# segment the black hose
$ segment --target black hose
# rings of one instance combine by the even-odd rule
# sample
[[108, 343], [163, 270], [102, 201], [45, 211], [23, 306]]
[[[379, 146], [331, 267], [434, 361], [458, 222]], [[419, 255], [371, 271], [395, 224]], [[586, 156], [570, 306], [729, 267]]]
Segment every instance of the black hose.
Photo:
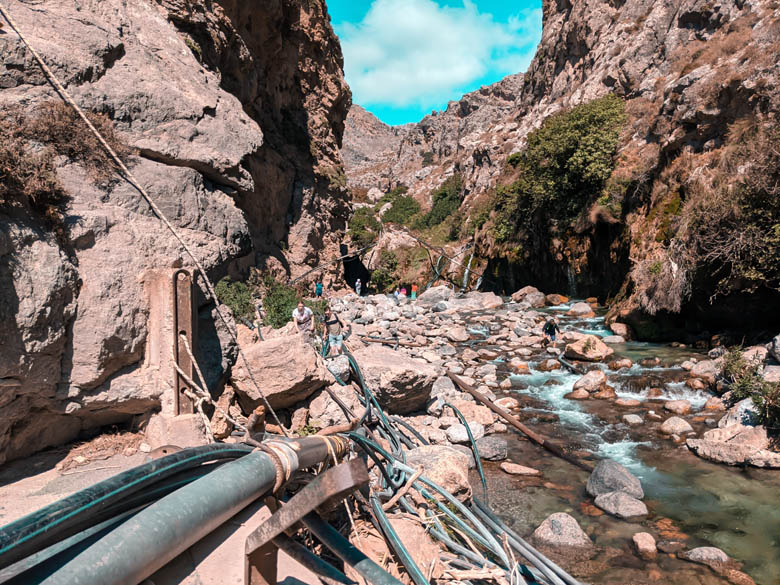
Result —
[[238, 458], [252, 451], [252, 446], [213, 444], [183, 450], [125, 471], [23, 517], [0, 529], [0, 569], [8, 566], [39, 551], [67, 535], [74, 534], [74, 530], [95, 524], [103, 512], [129, 496], [158, 482], [186, 470], [214, 461]]

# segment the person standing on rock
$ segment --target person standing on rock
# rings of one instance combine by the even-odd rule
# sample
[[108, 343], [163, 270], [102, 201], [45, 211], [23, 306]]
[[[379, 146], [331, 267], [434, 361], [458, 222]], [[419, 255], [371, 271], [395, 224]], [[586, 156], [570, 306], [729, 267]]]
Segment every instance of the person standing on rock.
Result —
[[548, 342], [554, 343], [556, 339], [557, 334], [560, 330], [558, 324], [554, 318], [550, 316], [544, 326], [543, 330]]
[[255, 329], [257, 336], [257, 341], [263, 341], [262, 333], [261, 328], [264, 322], [265, 314], [262, 301], [261, 299], [257, 299], [255, 306], [255, 318], [254, 323]]
[[313, 329], [314, 322], [312, 310], [304, 305], [303, 301], [299, 301], [297, 308], [292, 311], [293, 320], [298, 330], [303, 336], [305, 342], [309, 343]]
[[328, 307], [325, 311], [324, 320], [324, 324], [328, 337], [328, 346], [335, 349], [336, 354], [340, 355], [342, 353], [344, 336], [343, 331], [344, 325], [336, 314]]
[[361, 292], [362, 286], [361, 280], [358, 278], [355, 283], [355, 291], [358, 296], [361, 296]]
[[412, 284], [411, 287], [411, 300], [416, 300], [418, 292], [418, 287], [416, 284]]
[[321, 281], [317, 281], [315, 285], [315, 297], [319, 298], [322, 297], [323, 291], [323, 284]]

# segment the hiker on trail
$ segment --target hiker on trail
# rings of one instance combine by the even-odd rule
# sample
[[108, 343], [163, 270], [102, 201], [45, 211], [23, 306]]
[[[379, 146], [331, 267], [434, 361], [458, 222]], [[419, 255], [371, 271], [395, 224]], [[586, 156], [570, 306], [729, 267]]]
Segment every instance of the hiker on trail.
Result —
[[263, 341], [261, 330], [265, 317], [265, 313], [261, 299], [257, 299], [255, 306], [255, 318], [253, 324], [254, 324], [257, 337], [256, 341]]
[[325, 327], [328, 337], [328, 346], [335, 349], [335, 353], [339, 355], [342, 353], [342, 349], [344, 336], [343, 331], [344, 325], [337, 315], [328, 307], [325, 311], [324, 322]]
[[416, 284], [412, 284], [411, 287], [411, 298], [412, 300], [416, 300], [418, 292], [418, 287]]
[[315, 297], [319, 298], [322, 296], [323, 292], [323, 283], [319, 280], [315, 285]]
[[299, 301], [297, 308], [292, 311], [293, 320], [298, 330], [304, 337], [304, 341], [309, 343], [314, 324], [313, 313], [311, 309], [305, 306], [303, 302]]
[[361, 296], [361, 292], [362, 286], [361, 280], [358, 278], [355, 283], [355, 291], [358, 296]]
[[546, 322], [543, 328], [543, 331], [549, 343], [550, 342], [555, 342], [557, 333], [561, 331], [556, 320], [551, 316]]
[[407, 290], [404, 286], [400, 291], [400, 295], [404, 296], [405, 298], [407, 295]]

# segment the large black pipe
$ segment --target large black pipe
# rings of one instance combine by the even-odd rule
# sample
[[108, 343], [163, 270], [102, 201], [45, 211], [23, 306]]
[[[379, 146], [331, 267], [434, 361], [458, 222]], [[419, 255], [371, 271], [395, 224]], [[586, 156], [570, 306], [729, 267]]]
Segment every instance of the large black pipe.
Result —
[[123, 472], [21, 518], [0, 529], [0, 570], [41, 550], [46, 547], [100, 521], [105, 512], [122, 500], [156, 483], [189, 469], [198, 467], [205, 463], [241, 457], [251, 452], [252, 448], [245, 445], [215, 444], [183, 450]]

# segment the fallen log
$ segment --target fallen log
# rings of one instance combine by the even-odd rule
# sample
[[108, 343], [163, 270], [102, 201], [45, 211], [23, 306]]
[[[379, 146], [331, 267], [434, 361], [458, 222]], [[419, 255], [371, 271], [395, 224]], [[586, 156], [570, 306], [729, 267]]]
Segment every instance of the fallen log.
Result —
[[523, 424], [516, 418], [503, 409], [496, 405], [480, 392], [475, 389], [459, 376], [448, 372], [448, 376], [459, 388], [468, 393], [525, 435], [535, 443], [562, 459], [586, 471], [593, 471], [593, 467], [588, 464], [565, 452], [560, 445], [552, 442], [548, 439], [532, 430]]

